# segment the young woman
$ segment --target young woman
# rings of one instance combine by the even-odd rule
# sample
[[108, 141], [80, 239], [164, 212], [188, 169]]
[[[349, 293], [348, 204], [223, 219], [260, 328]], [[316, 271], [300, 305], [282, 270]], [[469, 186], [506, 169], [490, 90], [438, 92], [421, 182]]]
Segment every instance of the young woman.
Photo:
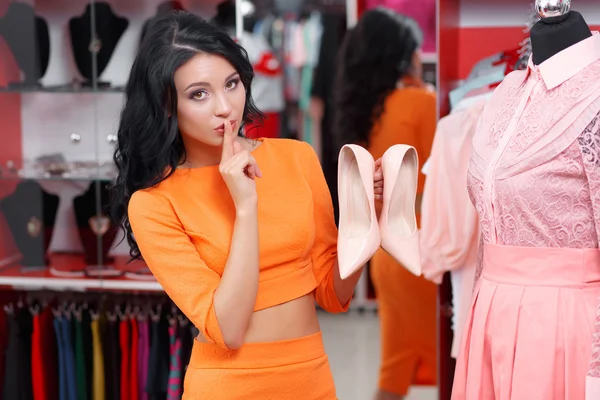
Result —
[[[436, 95], [421, 82], [421, 65], [419, 57], [421, 35], [415, 21], [383, 8], [375, 8], [364, 13], [356, 26], [347, 35], [340, 51], [336, 87], [335, 132], [341, 144], [356, 143], [366, 147], [377, 160], [390, 146], [397, 144], [407, 144], [416, 148], [421, 166], [429, 156], [436, 127]], [[396, 262], [390, 255], [380, 249], [370, 261], [370, 274], [376, 290], [381, 327], [382, 349], [378, 400], [394, 400], [404, 398], [411, 384], [433, 385], [436, 381], [436, 288], [434, 284], [413, 275]], [[419, 175], [418, 194], [423, 192], [424, 177]], [[417, 215], [420, 208], [420, 194], [416, 205]]]
[[360, 273], [342, 282], [337, 268], [336, 231], [331, 198], [315, 153], [308, 144], [284, 139], [246, 140], [241, 134], [244, 125], [261, 119], [261, 114], [253, 104], [250, 87], [254, 75], [245, 51], [220, 29], [187, 12], [175, 12], [155, 23], [141, 46], [126, 88], [126, 103], [121, 115], [115, 159], [119, 172], [114, 188], [116, 216], [123, 222], [133, 258], [143, 258], [168, 295], [199, 330], [184, 383], [184, 399], [283, 399], [328, 400], [337, 399], [333, 379], [324, 349], [314, 302], [333, 313], [346, 311]]

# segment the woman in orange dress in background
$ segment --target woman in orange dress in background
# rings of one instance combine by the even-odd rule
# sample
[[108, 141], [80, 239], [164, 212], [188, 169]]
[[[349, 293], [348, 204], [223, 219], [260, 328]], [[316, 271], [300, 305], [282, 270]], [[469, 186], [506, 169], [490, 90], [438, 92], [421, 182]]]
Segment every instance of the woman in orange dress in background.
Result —
[[[415, 21], [384, 8], [376, 8], [365, 12], [354, 29], [348, 32], [340, 51], [339, 60], [334, 129], [340, 144], [355, 143], [367, 148], [375, 160], [380, 159], [388, 148], [396, 144], [406, 144], [416, 148], [421, 168], [429, 156], [436, 127], [436, 94], [421, 81], [422, 71], [419, 52], [422, 35]], [[410, 385], [436, 385], [436, 286], [422, 277], [416, 277], [400, 265], [381, 248], [370, 261], [370, 275], [376, 291], [381, 328], [382, 356], [377, 400], [396, 400], [405, 397]], [[420, 218], [420, 201], [424, 186], [424, 176], [419, 174], [417, 205], [417, 222]]]

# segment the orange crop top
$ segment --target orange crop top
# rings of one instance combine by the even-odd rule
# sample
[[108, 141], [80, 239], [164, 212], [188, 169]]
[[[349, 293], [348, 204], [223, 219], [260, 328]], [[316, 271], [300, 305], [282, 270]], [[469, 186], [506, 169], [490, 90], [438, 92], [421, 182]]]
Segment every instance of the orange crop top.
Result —
[[[256, 311], [287, 302], [314, 291], [318, 304], [327, 311], [335, 313], [347, 311], [349, 304], [341, 305], [335, 292], [333, 276], [337, 258], [337, 234], [331, 197], [318, 159], [310, 144], [288, 139], [262, 139], [262, 143], [252, 152], [264, 176], [257, 180], [260, 260], [259, 288], [255, 306]], [[146, 263], [167, 294], [208, 340], [226, 348], [213, 305], [213, 297], [227, 262], [235, 218], [235, 207], [217, 165], [194, 169], [177, 169], [175, 173], [155, 187], [135, 192], [129, 202], [128, 215], [133, 233]]]

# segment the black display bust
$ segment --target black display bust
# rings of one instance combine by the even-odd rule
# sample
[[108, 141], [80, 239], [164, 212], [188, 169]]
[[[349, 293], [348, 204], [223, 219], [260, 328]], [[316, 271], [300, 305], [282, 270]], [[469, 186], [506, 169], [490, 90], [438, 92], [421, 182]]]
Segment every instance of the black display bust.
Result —
[[160, 4], [157, 8], [156, 15], [146, 21], [143, 26], [140, 39], [140, 45], [141, 43], [154, 22], [158, 19], [171, 12], [175, 10], [184, 10], [184, 9], [180, 1], [173, 0], [171, 1], [166, 1]]
[[25, 269], [46, 267], [49, 261], [47, 253], [54, 228], [59, 202], [59, 197], [45, 192], [38, 182], [27, 180], [18, 184], [14, 192], [0, 201], [0, 207], [7, 221], [15, 242], [23, 257], [20, 263]]
[[[109, 191], [107, 187], [108, 182], [92, 182], [86, 192], [81, 195], [74, 198], [73, 203], [79, 234], [84, 251], [86, 264], [96, 266], [101, 262], [105, 265], [114, 261], [108, 254], [116, 236], [119, 227], [112, 223], [108, 215]], [[97, 197], [100, 196], [100, 209], [97, 208]], [[99, 247], [101, 247], [101, 259], [99, 259]]]
[[36, 16], [33, 6], [19, 2], [12, 2], [3, 18], [0, 18], [0, 36], [2, 36], [8, 45], [22, 74], [22, 80], [18, 82], [10, 82], [8, 87], [15, 88], [15, 87], [30, 88], [40, 86], [39, 81], [45, 74], [49, 65], [50, 47], [49, 32], [47, 22], [40, 17]]
[[[96, 78], [102, 74], [108, 64], [119, 41], [129, 25], [129, 21], [125, 18], [116, 15], [109, 4], [104, 2], [97, 2], [88, 5], [82, 15], [69, 20], [69, 28], [73, 54], [75, 62], [80, 73], [87, 80], [82, 84], [85, 86], [91, 86], [94, 78], [93, 63], [93, 53], [96, 53]], [[92, 37], [92, 6], [94, 9], [95, 37]], [[98, 82], [98, 87], [106, 87], [111, 85], [108, 82]]]

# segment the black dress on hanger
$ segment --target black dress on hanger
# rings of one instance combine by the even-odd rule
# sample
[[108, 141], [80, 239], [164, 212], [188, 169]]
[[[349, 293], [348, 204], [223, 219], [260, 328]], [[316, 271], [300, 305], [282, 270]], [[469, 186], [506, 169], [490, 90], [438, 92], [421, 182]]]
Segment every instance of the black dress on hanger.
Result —
[[[103, 72], [108, 64], [119, 41], [129, 25], [128, 20], [115, 14], [109, 4], [104, 2], [98, 2], [87, 5], [85, 11], [81, 16], [70, 19], [69, 27], [73, 54], [78, 70], [85, 79], [84, 86], [91, 86], [94, 79], [98, 78]], [[95, 37], [92, 37], [92, 8], [94, 9]], [[96, 77], [94, 77], [93, 64], [93, 53], [96, 53]], [[111, 83], [105, 82], [97, 82], [98, 87], [108, 87]]]
[[169, 1], [166, 1], [160, 4], [157, 8], [156, 15], [146, 21], [143, 26], [140, 38], [140, 45], [145, 37], [148, 31], [152, 26], [156, 20], [175, 10], [184, 10], [184, 9], [180, 1], [173, 0]]
[[9, 83], [9, 88], [34, 88], [40, 86], [39, 81], [45, 74], [48, 68], [50, 53], [50, 43], [48, 26], [45, 20], [36, 15], [32, 6], [24, 3], [12, 2], [3, 18], [0, 18], [0, 35], [4, 38], [14, 57], [22, 73], [23, 81]]
[[544, 18], [537, 22], [532, 28], [530, 34], [532, 49], [533, 61], [535, 65], [538, 65], [560, 52], [571, 46], [592, 36], [592, 32], [581, 14], [575, 11], [571, 11], [564, 15], [554, 17]]
[[[98, 265], [100, 261], [105, 265], [114, 261], [113, 257], [107, 257], [116, 236], [118, 228], [110, 219], [108, 216], [107, 204], [109, 203], [109, 191], [106, 182], [91, 182], [87, 191], [81, 195], [74, 198], [73, 203], [79, 234], [84, 251], [86, 264], [91, 265]], [[97, 204], [97, 196], [100, 196], [101, 207], [98, 211]], [[99, 258], [99, 237], [101, 245], [101, 261]]]
[[38, 268], [47, 266], [49, 261], [47, 256], [47, 252], [54, 228], [59, 202], [59, 197], [45, 192], [39, 184], [32, 180], [27, 180], [18, 184], [15, 192], [0, 201], [0, 209], [4, 215], [16, 244], [23, 257], [20, 263], [24, 268], [33, 267]]

